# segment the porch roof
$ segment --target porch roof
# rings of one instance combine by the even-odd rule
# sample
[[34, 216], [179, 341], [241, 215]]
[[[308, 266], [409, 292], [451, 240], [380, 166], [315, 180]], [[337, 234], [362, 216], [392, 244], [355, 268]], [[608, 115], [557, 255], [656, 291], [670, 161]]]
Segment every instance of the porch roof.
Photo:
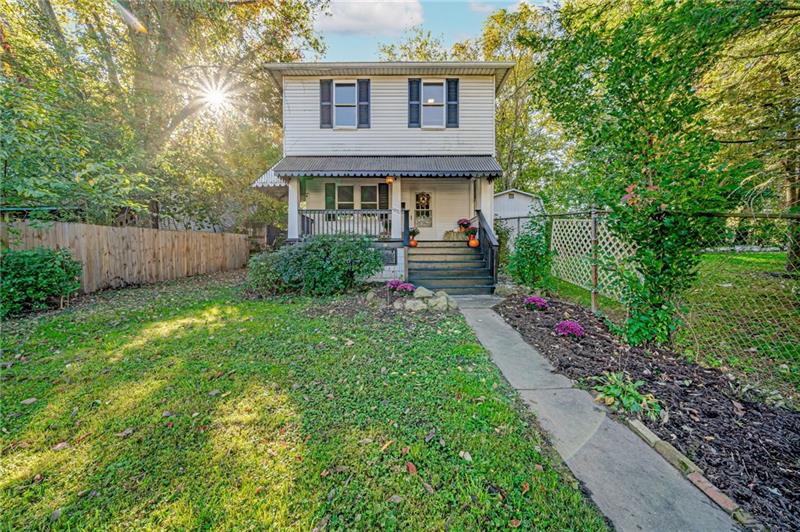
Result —
[[286, 156], [272, 168], [275, 176], [280, 177], [382, 177], [386, 176], [405, 177], [484, 177], [493, 178], [502, 176], [502, 170], [494, 157], [487, 155], [458, 155], [395, 156], [378, 155], [374, 156]]

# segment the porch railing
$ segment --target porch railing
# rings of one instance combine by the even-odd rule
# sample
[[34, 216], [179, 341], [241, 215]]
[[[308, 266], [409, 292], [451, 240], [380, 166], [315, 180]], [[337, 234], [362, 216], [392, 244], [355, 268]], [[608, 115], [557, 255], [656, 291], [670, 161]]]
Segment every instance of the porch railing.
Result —
[[307, 236], [323, 234], [347, 234], [372, 236], [379, 239], [391, 239], [392, 223], [392, 209], [363, 209], [359, 210], [343, 209], [305, 209], [299, 211], [301, 222], [300, 227], [302, 236]]
[[477, 236], [479, 240], [481, 249], [488, 265], [490, 266], [494, 284], [496, 286], [499, 266], [499, 242], [491, 227], [488, 223], [481, 210], [476, 210], [476, 216], [473, 223], [477, 222], [478, 232]]

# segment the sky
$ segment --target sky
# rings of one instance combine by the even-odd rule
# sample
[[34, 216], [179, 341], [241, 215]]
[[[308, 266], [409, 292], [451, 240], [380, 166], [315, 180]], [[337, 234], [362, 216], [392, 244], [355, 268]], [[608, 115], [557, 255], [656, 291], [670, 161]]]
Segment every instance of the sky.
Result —
[[399, 42], [406, 30], [418, 25], [432, 32], [435, 37], [441, 37], [448, 48], [457, 41], [480, 36], [482, 25], [488, 14], [497, 9], [514, 7], [520, 0], [331, 0], [328, 10], [329, 16], [319, 17], [315, 22], [315, 27], [323, 37], [327, 47], [326, 53], [318, 60], [329, 61], [375, 61], [380, 59], [378, 52], [379, 44]]

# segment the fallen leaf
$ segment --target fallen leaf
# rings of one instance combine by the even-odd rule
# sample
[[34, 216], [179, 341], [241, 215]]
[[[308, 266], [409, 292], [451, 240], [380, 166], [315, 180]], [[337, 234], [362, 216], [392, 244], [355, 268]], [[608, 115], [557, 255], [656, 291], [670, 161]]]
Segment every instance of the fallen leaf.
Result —
[[124, 438], [126, 438], [133, 434], [134, 430], [133, 428], [129, 427], [118, 433], [117, 432], [117, 436]]
[[313, 532], [320, 532], [326, 529], [328, 523], [330, 518], [326, 515], [319, 521], [315, 527], [314, 526]]
[[417, 469], [415, 465], [411, 462], [406, 462], [406, 467], [408, 472], [413, 475], [417, 475]]
[[212, 397], [217, 395], [220, 394], [220, 390], [218, 389], [214, 389], [207, 394]]
[[738, 416], [742, 416], [745, 414], [745, 410], [742, 404], [736, 401], [731, 400], [734, 408], [734, 413]]
[[425, 488], [430, 494], [434, 494], [435, 492], [432, 486], [426, 482], [422, 481], [423, 485]]
[[408, 446], [404, 447], [403, 447], [401, 451], [401, 455], [405, 455], [409, 453], [410, 451], [410, 447]]
[[459, 456], [466, 461], [471, 462], [472, 460], [472, 458], [469, 452], [463, 450], [459, 452]]
[[388, 499], [388, 502], [391, 502], [396, 504], [401, 502], [403, 498], [398, 495], [394, 495]]
[[328, 469], [325, 469], [321, 471], [320, 475], [323, 479], [324, 478], [328, 476], [329, 476], [330, 472]]
[[59, 508], [52, 512], [52, 513], [50, 517], [50, 521], [53, 522], [60, 518], [60, 517], [62, 513], [62, 508]]
[[390, 440], [384, 444], [381, 449], [381, 452], [384, 452], [393, 442], [394, 444], [394, 440]]
[[512, 528], [517, 528], [521, 525], [521, 521], [516, 519], [514, 519], [509, 522], [509, 526]]
[[543, 471], [543, 466], [540, 464], [535, 464], [535, 470], [540, 472]]
[[60, 451], [65, 449], [69, 447], [69, 444], [65, 441], [61, 441], [63, 442], [60, 442], [54, 446], [52, 448], [53, 451]]
[[174, 424], [172, 421], [170, 421], [166, 423], [166, 427], [169, 428], [173, 428]]
[[522, 494], [523, 496], [530, 490], [529, 485], [527, 481], [524, 481], [522, 485]]
[[171, 417], [173, 416], [172, 412], [168, 411], [164, 411], [162, 414], [162, 417]]
[[425, 442], [428, 443], [434, 438], [435, 434], [435, 429], [432, 429], [425, 437]]
[[345, 342], [345, 346], [349, 347], [353, 345], [354, 345], [354, 341], [349, 339]]
[[34, 397], [30, 397], [32, 398], [28, 398], [21, 401], [21, 404], [26, 405], [30, 405], [36, 402], [38, 398]]

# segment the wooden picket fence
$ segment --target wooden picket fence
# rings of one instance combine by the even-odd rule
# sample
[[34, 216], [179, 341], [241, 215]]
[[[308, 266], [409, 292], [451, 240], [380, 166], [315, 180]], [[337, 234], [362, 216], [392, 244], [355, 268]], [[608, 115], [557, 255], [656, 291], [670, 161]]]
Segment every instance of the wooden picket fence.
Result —
[[242, 268], [247, 263], [249, 252], [248, 238], [244, 234], [162, 230], [134, 227], [118, 227], [56, 222], [38, 223], [23, 222], [0, 225], [0, 240], [13, 249], [32, 249], [38, 247], [70, 250], [73, 257], [82, 263], [81, 289], [86, 293], [108, 288], [170, 280], [190, 276]]

